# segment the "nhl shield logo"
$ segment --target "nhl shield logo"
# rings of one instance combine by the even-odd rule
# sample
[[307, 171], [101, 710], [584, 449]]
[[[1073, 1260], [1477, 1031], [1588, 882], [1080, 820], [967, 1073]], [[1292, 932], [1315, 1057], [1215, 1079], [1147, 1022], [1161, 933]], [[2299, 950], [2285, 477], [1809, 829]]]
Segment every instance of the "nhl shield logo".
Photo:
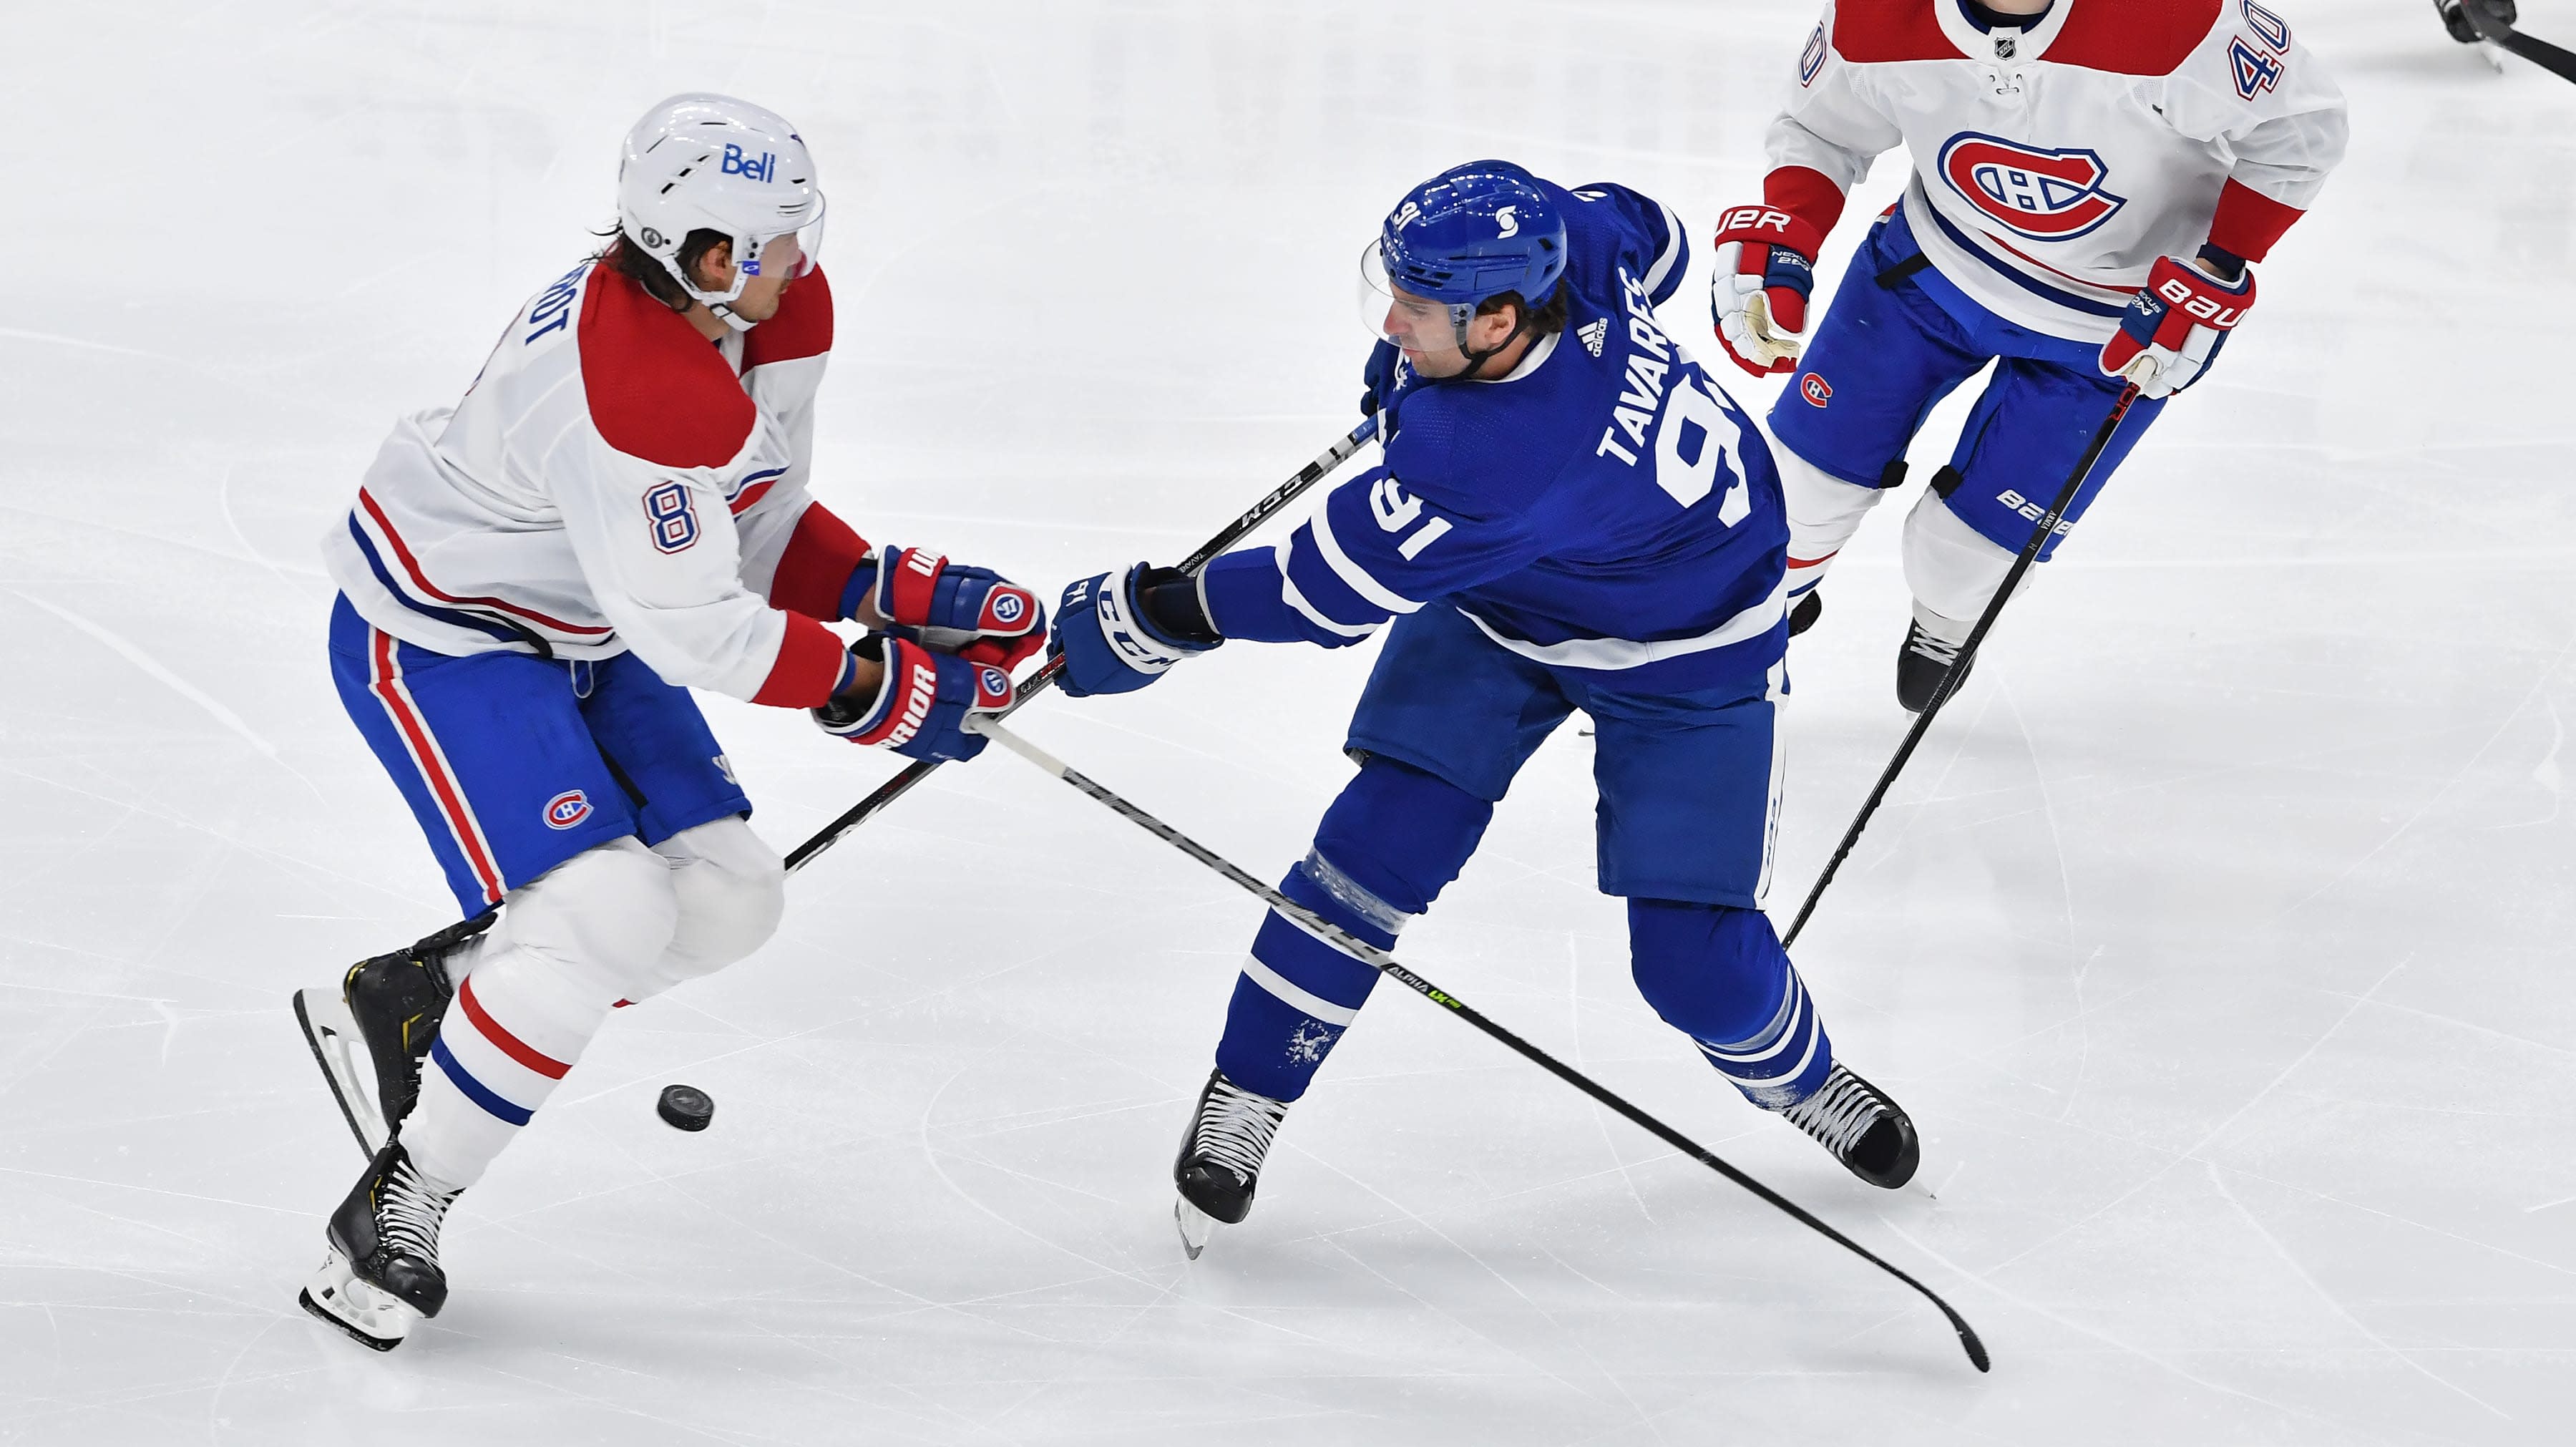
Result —
[[1984, 214], [2019, 235], [2041, 241], [2060, 241], [2083, 235], [2107, 222], [2127, 201], [2103, 188], [2108, 171], [2098, 154], [2088, 149], [2043, 150], [1980, 133], [1962, 133], [1944, 145], [1937, 170], [1952, 190]]

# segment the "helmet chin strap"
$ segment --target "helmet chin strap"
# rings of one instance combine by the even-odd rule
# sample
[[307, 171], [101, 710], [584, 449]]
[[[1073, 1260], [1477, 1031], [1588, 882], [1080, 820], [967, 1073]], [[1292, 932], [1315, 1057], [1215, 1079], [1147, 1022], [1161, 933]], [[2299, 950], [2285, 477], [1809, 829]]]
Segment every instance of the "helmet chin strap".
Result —
[[1461, 351], [1468, 359], [1468, 364], [1461, 372], [1450, 378], [1442, 379], [1456, 381], [1481, 380], [1479, 375], [1486, 362], [1511, 348], [1529, 329], [1531, 321], [1531, 309], [1525, 304], [1516, 307], [1518, 319], [1513, 330], [1494, 347], [1480, 351], [1467, 350], [1463, 326], [1458, 329], [1458, 339]]

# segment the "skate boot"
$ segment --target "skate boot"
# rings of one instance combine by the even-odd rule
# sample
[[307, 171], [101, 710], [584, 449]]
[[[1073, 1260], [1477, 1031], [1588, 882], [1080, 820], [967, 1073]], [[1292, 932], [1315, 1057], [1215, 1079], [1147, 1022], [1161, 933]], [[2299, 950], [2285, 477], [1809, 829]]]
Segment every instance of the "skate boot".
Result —
[[1914, 1176], [1920, 1161], [1919, 1141], [1909, 1116], [1892, 1099], [1840, 1063], [1835, 1063], [1823, 1084], [1806, 1098], [1779, 1112], [1824, 1146], [1855, 1175], [1870, 1184], [1891, 1190], [1903, 1186]]
[[489, 928], [497, 915], [489, 911], [429, 936], [406, 949], [364, 960], [347, 969], [337, 996], [327, 989], [300, 989], [293, 998], [299, 1024], [363, 1152], [374, 1156], [417, 1099], [421, 1069], [454, 988], [442, 965], [458, 946]]
[[[2435, 6], [2452, 38], [2463, 44], [2478, 44], [2484, 38], [2468, 18], [2460, 0], [2434, 0]], [[2487, 0], [2485, 8], [2496, 19], [2509, 27], [2518, 24], [2518, 6], [2515, 0]]]
[[[1896, 689], [1900, 705], [1909, 713], [1921, 713], [1958, 661], [1958, 645], [1947, 641], [1930, 632], [1917, 620], [1909, 623], [1908, 633], [1897, 659]], [[1963, 669], [1958, 683], [1963, 686], [1968, 672]]]
[[447, 1283], [437, 1255], [443, 1217], [460, 1192], [440, 1188], [419, 1175], [398, 1137], [382, 1148], [327, 1224], [327, 1259], [298, 1298], [305, 1310], [376, 1351], [391, 1351], [420, 1319], [437, 1316], [447, 1297]]
[[1811, 591], [1789, 610], [1787, 617], [1789, 636], [1795, 637], [1809, 630], [1821, 616], [1822, 608], [1820, 592]]
[[1264, 1157], [1289, 1104], [1235, 1086], [1220, 1070], [1213, 1071], [1200, 1097], [1173, 1169], [1179, 1195], [1174, 1212], [1187, 1255], [1196, 1260], [1218, 1224], [1240, 1224], [1251, 1210]]

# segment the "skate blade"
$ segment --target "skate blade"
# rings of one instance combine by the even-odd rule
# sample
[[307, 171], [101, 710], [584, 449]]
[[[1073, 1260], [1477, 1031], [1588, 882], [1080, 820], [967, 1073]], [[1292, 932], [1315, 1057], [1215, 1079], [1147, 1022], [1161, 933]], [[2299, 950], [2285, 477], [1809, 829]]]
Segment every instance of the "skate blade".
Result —
[[375, 1090], [372, 1058], [339, 994], [335, 990], [311, 988], [296, 991], [292, 999], [298, 1024], [343, 1116], [365, 1157], [371, 1159], [383, 1145], [387, 1133]]
[[1174, 1218], [1188, 1259], [1194, 1261], [1198, 1259], [1210, 1240], [1219, 1223], [1184, 1198], [1176, 1198]]
[[347, 1260], [334, 1250], [299, 1295], [299, 1304], [317, 1319], [338, 1329], [360, 1344], [378, 1352], [389, 1352], [405, 1340], [413, 1325], [423, 1318], [415, 1308], [355, 1277]]

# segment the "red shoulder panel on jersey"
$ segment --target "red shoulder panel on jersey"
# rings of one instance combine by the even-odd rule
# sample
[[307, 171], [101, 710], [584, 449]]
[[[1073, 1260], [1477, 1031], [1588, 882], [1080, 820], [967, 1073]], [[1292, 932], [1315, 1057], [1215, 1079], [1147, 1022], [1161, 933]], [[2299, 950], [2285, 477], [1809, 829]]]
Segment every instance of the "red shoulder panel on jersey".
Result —
[[853, 575], [870, 551], [866, 541], [820, 503], [810, 503], [801, 515], [774, 571], [769, 600], [774, 606], [817, 619], [830, 620], [841, 617], [840, 603]]
[[834, 316], [831, 293], [826, 275], [819, 266], [812, 273], [793, 282], [782, 298], [778, 312], [769, 319], [754, 326], [745, 336], [744, 370], [764, 365], [828, 353], [833, 339]]
[[1835, 51], [1849, 62], [1868, 63], [1964, 58], [1942, 29], [1933, 6], [1957, 0], [1837, 0], [1832, 41]]
[[619, 451], [658, 465], [679, 468], [720, 466], [738, 455], [756, 423], [756, 408], [722, 355], [681, 316], [657, 301], [633, 281], [604, 264], [592, 268], [577, 334], [589, 413], [603, 438]]
[[2114, 73], [2153, 76], [2169, 75], [2207, 38], [2225, 7], [2225, 0], [2087, 0], [2072, 7], [2063, 28], [2045, 53], [2045, 61]]

